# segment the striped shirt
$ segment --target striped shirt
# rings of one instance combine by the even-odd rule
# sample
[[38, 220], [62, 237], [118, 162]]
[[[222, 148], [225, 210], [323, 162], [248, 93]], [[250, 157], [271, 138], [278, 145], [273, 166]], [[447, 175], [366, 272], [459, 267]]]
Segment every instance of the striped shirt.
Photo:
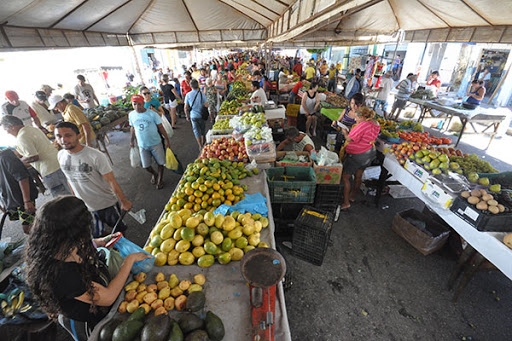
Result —
[[395, 97], [398, 99], [403, 100], [408, 100], [409, 97], [413, 90], [413, 83], [410, 79], [406, 78], [407, 79], [402, 80], [397, 87], [398, 91], [398, 92]]
[[380, 125], [372, 121], [363, 121], [353, 126], [348, 136], [351, 140], [347, 145], [345, 151], [350, 154], [361, 154], [368, 151], [372, 148], [377, 137], [380, 131]]

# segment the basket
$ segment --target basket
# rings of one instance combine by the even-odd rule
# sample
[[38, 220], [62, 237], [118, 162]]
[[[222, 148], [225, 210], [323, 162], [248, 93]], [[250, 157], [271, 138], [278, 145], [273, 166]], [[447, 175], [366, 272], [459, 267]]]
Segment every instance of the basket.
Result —
[[288, 104], [286, 108], [286, 116], [291, 117], [297, 117], [299, 113], [300, 107], [302, 105], [298, 104]]
[[327, 251], [328, 243], [333, 223], [333, 214], [329, 212], [306, 206], [301, 212], [295, 221], [292, 242], [292, 249], [293, 255], [312, 264], [320, 266], [323, 263], [324, 257]]
[[325, 184], [318, 184], [316, 190], [315, 196], [314, 207], [320, 209], [332, 212], [336, 211], [342, 200], [343, 194], [342, 190], [342, 186], [338, 184], [333, 185]]
[[313, 203], [315, 194], [316, 184], [316, 177], [312, 167], [276, 167], [267, 169], [267, 180], [271, 202], [274, 203]]

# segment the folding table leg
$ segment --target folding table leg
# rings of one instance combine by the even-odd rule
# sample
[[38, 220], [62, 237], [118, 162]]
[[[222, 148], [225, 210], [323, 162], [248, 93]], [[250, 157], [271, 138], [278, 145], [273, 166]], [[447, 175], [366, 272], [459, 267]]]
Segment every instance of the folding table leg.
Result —
[[448, 288], [450, 291], [453, 287], [455, 282], [464, 268], [474, 255], [476, 251], [472, 246], [468, 244], [460, 256], [456, 266], [455, 267], [449, 279], [448, 284]]
[[462, 292], [472, 278], [475, 273], [479, 268], [481, 264], [485, 261], [485, 257], [483, 257], [480, 253], [476, 252], [474, 256], [464, 271], [463, 276], [456, 290], [452, 299], [452, 302], [455, 303]]

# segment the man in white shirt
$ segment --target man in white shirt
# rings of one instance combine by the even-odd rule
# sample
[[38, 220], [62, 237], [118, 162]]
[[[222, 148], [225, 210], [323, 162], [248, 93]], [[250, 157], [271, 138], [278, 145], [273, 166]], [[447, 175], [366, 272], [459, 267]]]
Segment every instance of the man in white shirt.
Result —
[[374, 110], [380, 106], [383, 113], [384, 118], [387, 118], [388, 110], [387, 112], [388, 104], [388, 99], [391, 91], [393, 87], [392, 72], [388, 70], [382, 77], [373, 109]]
[[257, 81], [253, 81], [251, 82], [252, 86], [252, 89], [253, 93], [250, 99], [251, 103], [264, 105], [267, 101], [267, 98], [264, 90], [260, 88], [260, 83]]
[[78, 82], [74, 89], [74, 94], [77, 99], [81, 105], [85, 108], [93, 108], [100, 105], [98, 98], [97, 98], [93, 88], [91, 85], [85, 82], [85, 78], [82, 74], [77, 76]]

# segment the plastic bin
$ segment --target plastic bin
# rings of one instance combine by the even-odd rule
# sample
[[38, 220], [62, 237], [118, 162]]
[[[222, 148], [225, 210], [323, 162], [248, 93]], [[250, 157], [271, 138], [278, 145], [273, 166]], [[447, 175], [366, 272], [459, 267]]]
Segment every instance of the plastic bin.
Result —
[[343, 196], [342, 186], [338, 184], [333, 185], [325, 184], [318, 184], [316, 189], [314, 207], [320, 209], [332, 212], [336, 211], [337, 207], [341, 204]]
[[316, 177], [312, 167], [274, 167], [266, 170], [267, 176], [267, 180], [271, 202], [274, 203], [313, 203], [314, 201], [316, 186]]
[[[399, 235], [420, 252], [424, 255], [430, 254], [440, 249], [445, 244], [448, 239], [450, 232], [446, 227], [438, 223], [428, 216], [414, 209], [410, 209], [405, 211], [397, 213], [394, 218], [392, 224], [392, 229]], [[424, 229], [412, 224], [408, 219], [413, 219], [416, 221], [425, 223]]]
[[332, 229], [333, 221], [333, 213], [306, 206], [301, 212], [295, 221], [292, 242], [292, 249], [293, 255], [312, 264], [320, 266], [323, 262], [328, 247], [328, 243]]

